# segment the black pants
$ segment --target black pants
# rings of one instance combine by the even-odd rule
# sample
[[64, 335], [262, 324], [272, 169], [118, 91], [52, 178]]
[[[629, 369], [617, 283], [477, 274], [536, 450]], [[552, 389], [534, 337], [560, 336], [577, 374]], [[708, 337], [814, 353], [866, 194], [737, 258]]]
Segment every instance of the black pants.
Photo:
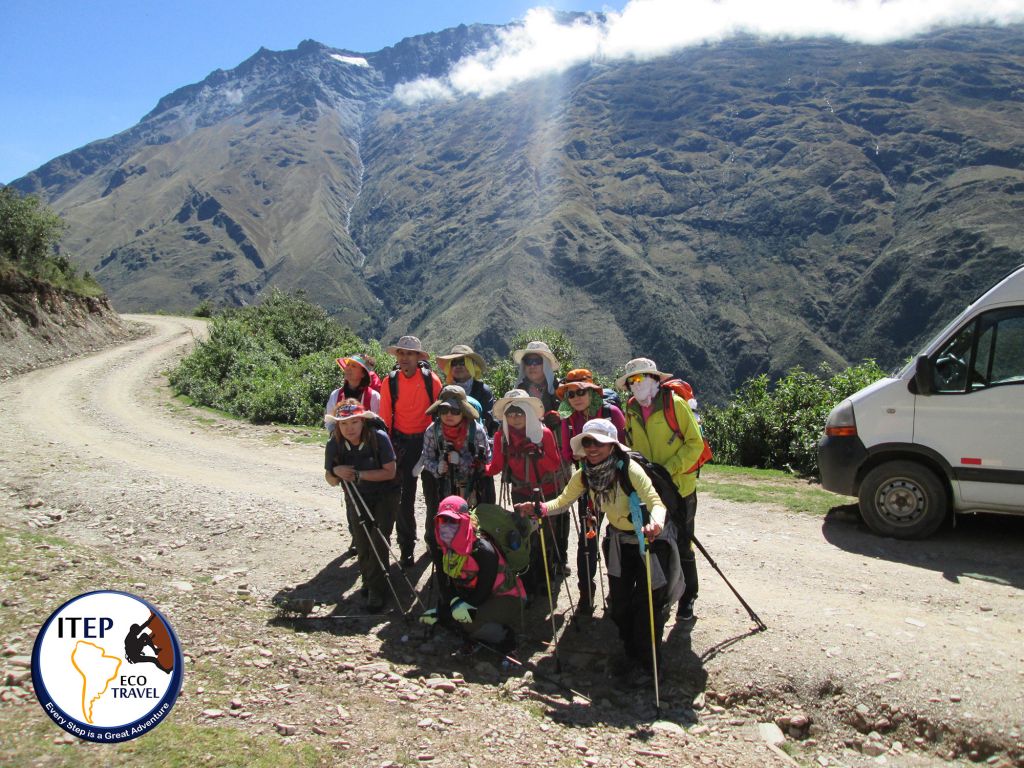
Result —
[[416, 540], [415, 497], [418, 478], [411, 471], [420, 458], [423, 446], [423, 434], [407, 435], [396, 432], [394, 436], [395, 447], [398, 454], [397, 473], [401, 483], [401, 494], [398, 513], [395, 521], [397, 538], [401, 557], [413, 556]]
[[395, 488], [366, 494], [361, 497], [369, 509], [368, 514], [360, 502], [346, 496], [347, 509], [351, 509], [352, 539], [357, 551], [357, 561], [363, 586], [367, 588], [372, 602], [380, 602], [388, 597], [387, 572], [389, 557], [388, 546], [393, 529], [394, 513], [399, 501], [399, 490]]
[[685, 524], [679, 525], [677, 520], [677, 539], [682, 571], [685, 582], [685, 589], [680, 601], [680, 605], [686, 605], [689, 601], [697, 598], [699, 585], [694, 548], [692, 542], [695, 529], [695, 517], [697, 505], [696, 491], [683, 498], [681, 508], [686, 514]]
[[579, 533], [576, 562], [578, 586], [581, 602], [588, 601], [591, 608], [595, 606], [596, 600], [597, 560], [598, 554], [598, 535], [600, 527], [600, 521], [595, 521], [592, 529], [593, 537], [587, 539], [587, 510], [586, 497], [580, 500], [574, 513], [578, 516], [579, 524]]
[[[626, 654], [648, 670], [652, 669], [651, 612], [649, 601], [653, 597], [653, 614], [655, 629], [654, 645], [660, 669], [662, 636], [665, 620], [663, 609], [667, 596], [667, 586], [655, 589], [649, 599], [645, 559], [641, 556], [638, 545], [622, 544], [620, 564], [621, 575], [617, 577], [609, 575], [609, 610], [625, 648]], [[656, 541], [650, 544], [651, 559], [657, 558], [664, 572], [667, 573], [672, 550], [666, 542]], [[608, 541], [606, 537], [603, 546], [607, 562]]]

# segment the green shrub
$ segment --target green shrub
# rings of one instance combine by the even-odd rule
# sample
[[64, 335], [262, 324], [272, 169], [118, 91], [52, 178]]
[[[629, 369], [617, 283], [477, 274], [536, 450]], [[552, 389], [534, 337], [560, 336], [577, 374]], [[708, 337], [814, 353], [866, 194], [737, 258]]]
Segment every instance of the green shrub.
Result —
[[806, 475], [818, 475], [816, 445], [821, 436], [828, 413], [841, 401], [863, 387], [883, 377], [884, 373], [872, 359], [834, 374], [826, 363], [821, 365], [818, 376], [797, 367], [771, 387], [767, 375], [761, 375], [747, 381], [736, 392], [727, 407], [706, 409], [703, 415], [703, 430], [713, 449], [716, 463], [753, 467], [783, 469]]

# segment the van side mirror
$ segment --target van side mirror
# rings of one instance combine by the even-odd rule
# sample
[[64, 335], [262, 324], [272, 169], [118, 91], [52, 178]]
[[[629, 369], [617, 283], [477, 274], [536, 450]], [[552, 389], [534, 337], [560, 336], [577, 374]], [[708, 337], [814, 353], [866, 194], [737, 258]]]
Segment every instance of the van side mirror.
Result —
[[929, 357], [922, 355], [917, 358], [915, 372], [912, 382], [913, 386], [912, 391], [916, 394], [927, 396], [934, 394], [934, 388], [935, 372], [934, 365]]

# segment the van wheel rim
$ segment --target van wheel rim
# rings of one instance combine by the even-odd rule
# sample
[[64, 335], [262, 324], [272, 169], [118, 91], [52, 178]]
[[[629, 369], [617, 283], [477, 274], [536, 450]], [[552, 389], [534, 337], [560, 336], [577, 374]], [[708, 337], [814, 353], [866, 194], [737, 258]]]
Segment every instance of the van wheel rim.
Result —
[[927, 506], [927, 499], [921, 488], [916, 484], [904, 478], [897, 478], [890, 481], [881, 486], [876, 497], [876, 507], [881, 515], [890, 523], [894, 525], [909, 525], [918, 521], [923, 515]]

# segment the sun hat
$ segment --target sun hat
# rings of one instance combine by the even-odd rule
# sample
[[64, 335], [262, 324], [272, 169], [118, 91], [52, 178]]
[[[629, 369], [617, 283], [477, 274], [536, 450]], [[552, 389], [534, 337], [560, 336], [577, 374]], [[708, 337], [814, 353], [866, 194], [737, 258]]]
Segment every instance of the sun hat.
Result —
[[479, 413], [468, 401], [467, 395], [461, 387], [454, 385], [449, 385], [442, 388], [437, 400], [426, 409], [426, 414], [432, 414], [442, 406], [446, 406], [450, 408], [456, 408], [462, 412], [465, 418], [476, 420], [475, 419], [479, 418]]
[[558, 399], [564, 400], [568, 391], [579, 389], [592, 389], [599, 390], [603, 389], [593, 381], [593, 374], [587, 369], [574, 369], [569, 371], [556, 389], [555, 394]]
[[625, 451], [631, 450], [618, 441], [618, 432], [616, 427], [609, 419], [596, 418], [587, 421], [581, 432], [573, 437], [569, 442], [574, 455], [579, 456], [584, 455], [582, 441], [589, 437], [603, 444], [611, 444], [619, 447]]
[[540, 399], [530, 396], [526, 391], [518, 389], [511, 389], [503, 397], [497, 400], [492, 410], [493, 417], [498, 420], [503, 420], [507, 408], [514, 405], [525, 411], [530, 410], [535, 414], [537, 419], [542, 418], [544, 413], [544, 406]]
[[367, 420], [377, 418], [376, 414], [360, 405], [349, 403], [340, 403], [336, 408], [334, 414], [325, 416], [326, 420], [335, 423], [342, 423], [359, 418]]
[[391, 346], [386, 349], [387, 353], [396, 357], [399, 350], [413, 351], [418, 353], [421, 360], [425, 361], [429, 359], [429, 354], [424, 351], [420, 339], [414, 336], [408, 335], [400, 338], [396, 345]]
[[354, 364], [357, 365], [365, 370], [367, 374], [371, 373], [370, 367], [362, 355], [354, 355], [350, 357], [342, 357], [337, 359], [336, 362], [343, 372], [348, 365]]
[[655, 375], [662, 381], [672, 378], [672, 374], [659, 371], [653, 360], [646, 358], [636, 358], [629, 361], [625, 366], [623, 375], [616, 380], [616, 387], [620, 389], [626, 389], [626, 380], [633, 375], [642, 374], [648, 374]]
[[526, 349], [517, 350], [512, 353], [512, 359], [516, 365], [521, 365], [523, 357], [531, 354], [535, 354], [547, 359], [553, 370], [559, 369], [559, 362], [549, 347], [548, 344], [542, 341], [532, 341], [527, 344]]
[[453, 346], [450, 354], [444, 355], [437, 355], [436, 359], [441, 367], [446, 367], [444, 364], [452, 360], [464, 357], [473, 360], [478, 366], [481, 374], [486, 370], [486, 365], [484, 358], [467, 345], [458, 344]]

